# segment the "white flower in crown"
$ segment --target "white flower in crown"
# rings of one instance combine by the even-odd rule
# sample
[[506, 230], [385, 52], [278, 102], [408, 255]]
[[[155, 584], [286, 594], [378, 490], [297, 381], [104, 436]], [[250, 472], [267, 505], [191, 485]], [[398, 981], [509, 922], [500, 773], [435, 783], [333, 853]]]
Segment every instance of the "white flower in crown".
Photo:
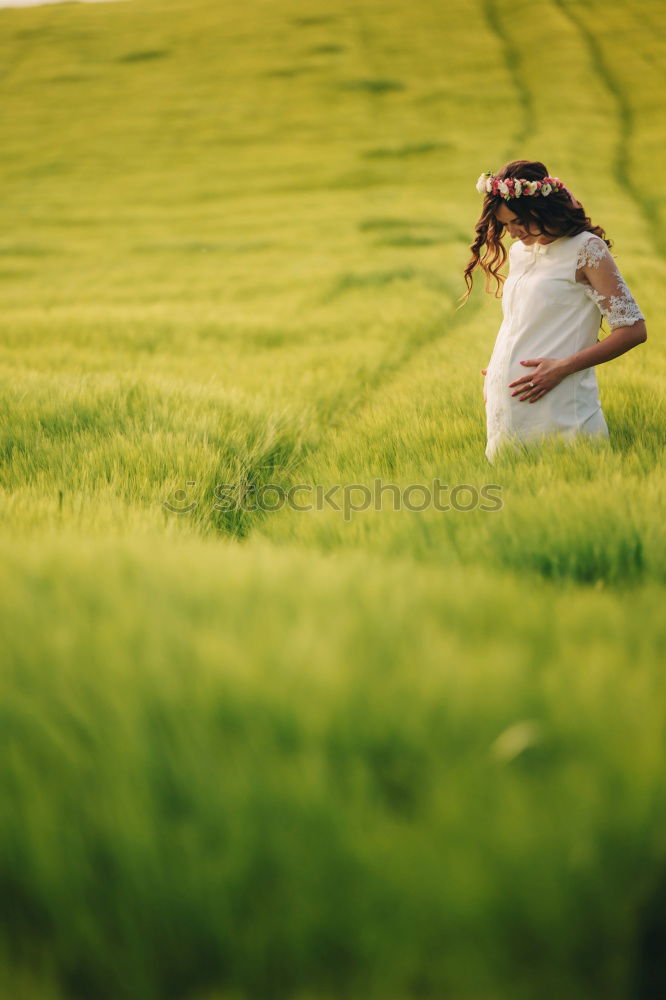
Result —
[[480, 175], [476, 185], [476, 190], [482, 194], [490, 191], [492, 186], [492, 174], [488, 172], [485, 172]]
[[541, 189], [541, 196], [547, 196], [552, 192], [553, 188], [551, 184], [547, 182], [543, 182]]
[[501, 179], [498, 184], [498, 190], [501, 196], [504, 197], [508, 196], [510, 192], [507, 184]]
[[522, 192], [522, 181], [519, 179], [514, 179], [514, 191], [515, 197], [519, 197]]
[[523, 194], [534, 195], [537, 189], [537, 181], [523, 181]]

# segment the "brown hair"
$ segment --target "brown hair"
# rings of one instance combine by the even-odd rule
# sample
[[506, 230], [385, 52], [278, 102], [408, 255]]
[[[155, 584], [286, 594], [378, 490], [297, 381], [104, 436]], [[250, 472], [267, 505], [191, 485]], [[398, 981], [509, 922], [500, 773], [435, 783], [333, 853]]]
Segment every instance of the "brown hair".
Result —
[[[461, 297], [460, 308], [468, 301], [473, 285], [472, 273], [478, 265], [486, 274], [485, 291], [490, 292], [490, 278], [494, 278], [497, 284], [494, 297], [501, 298], [500, 291], [506, 276], [499, 272], [507, 257], [507, 251], [501, 240], [504, 229], [503, 224], [496, 219], [495, 212], [502, 202], [509, 204], [520, 221], [527, 226], [531, 223], [544, 235], [556, 237], [576, 235], [586, 230], [602, 238], [610, 250], [612, 244], [601, 227], [592, 224], [583, 207], [565, 187], [564, 189], [555, 189], [546, 197], [533, 196], [512, 198], [507, 202], [498, 194], [485, 194], [481, 215], [475, 227], [476, 237], [470, 248], [472, 255], [464, 271], [467, 290]], [[542, 180], [550, 174], [541, 161], [516, 160], [507, 164], [493, 175], [500, 179], [513, 178], [523, 178], [527, 180]], [[482, 258], [479, 251], [485, 244], [486, 250]]]

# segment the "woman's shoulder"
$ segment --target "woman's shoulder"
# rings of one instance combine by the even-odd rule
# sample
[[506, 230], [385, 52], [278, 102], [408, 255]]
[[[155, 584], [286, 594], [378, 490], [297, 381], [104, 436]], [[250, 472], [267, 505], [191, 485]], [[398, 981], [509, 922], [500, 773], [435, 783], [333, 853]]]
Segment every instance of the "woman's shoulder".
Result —
[[562, 257], [569, 261], [574, 262], [576, 272], [587, 266], [598, 267], [601, 263], [609, 259], [613, 259], [607, 244], [604, 239], [592, 232], [586, 230], [571, 236], [566, 236], [554, 242], [554, 246], [557, 256]]
[[576, 265], [578, 269], [589, 265], [593, 266], [597, 266], [605, 259], [612, 256], [605, 240], [596, 234], [589, 231], [585, 231], [572, 238], [576, 240], [577, 254]]

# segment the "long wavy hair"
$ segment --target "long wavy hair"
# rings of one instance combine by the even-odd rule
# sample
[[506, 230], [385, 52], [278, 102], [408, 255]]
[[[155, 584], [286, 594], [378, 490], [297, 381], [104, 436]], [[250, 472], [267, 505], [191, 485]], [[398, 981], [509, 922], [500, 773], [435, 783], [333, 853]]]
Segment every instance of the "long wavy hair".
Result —
[[[610, 250], [613, 241], [607, 239], [603, 228], [593, 224], [581, 203], [566, 189], [555, 189], [546, 197], [532, 196], [513, 198], [508, 203], [499, 195], [485, 194], [481, 215], [475, 227], [476, 237], [470, 246], [471, 257], [463, 273], [467, 289], [461, 298], [460, 308], [467, 302], [472, 291], [474, 270], [479, 265], [486, 274], [485, 291], [491, 293], [491, 277], [496, 281], [495, 297], [500, 299], [502, 286], [506, 277], [500, 270], [509, 254], [501, 240], [505, 226], [497, 220], [495, 213], [500, 204], [508, 204], [524, 226], [538, 229], [539, 233], [556, 238], [563, 236], [574, 236], [584, 231], [588, 231], [602, 238]], [[517, 160], [508, 163], [493, 175], [500, 179], [521, 178], [529, 180], [542, 180], [550, 174], [543, 162], [537, 161]], [[485, 251], [482, 257], [480, 251], [485, 245]]]

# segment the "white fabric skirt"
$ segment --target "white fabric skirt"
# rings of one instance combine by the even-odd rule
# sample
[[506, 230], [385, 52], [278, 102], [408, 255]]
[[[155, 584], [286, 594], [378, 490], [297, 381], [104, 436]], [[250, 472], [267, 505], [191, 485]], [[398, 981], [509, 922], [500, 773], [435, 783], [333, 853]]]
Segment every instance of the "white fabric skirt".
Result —
[[487, 444], [485, 452], [486, 458], [492, 464], [499, 449], [506, 445], [512, 445], [516, 452], [523, 451], [526, 446], [537, 444], [547, 438], [556, 437], [569, 443], [573, 442], [581, 436], [587, 436], [609, 440], [609, 432], [603, 412], [600, 407], [578, 426], [556, 429], [546, 432], [541, 428], [535, 428], [533, 432], [529, 432], [524, 428], [519, 432], [504, 431], [494, 436]]

